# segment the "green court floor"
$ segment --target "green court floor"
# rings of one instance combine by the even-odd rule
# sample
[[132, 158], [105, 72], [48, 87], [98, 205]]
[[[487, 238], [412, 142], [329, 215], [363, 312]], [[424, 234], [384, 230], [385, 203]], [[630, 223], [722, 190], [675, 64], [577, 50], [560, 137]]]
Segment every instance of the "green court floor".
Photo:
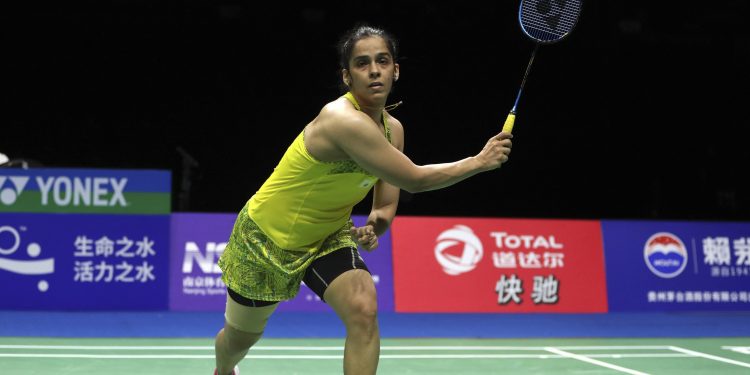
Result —
[[[379, 374], [674, 374], [750, 374], [750, 338], [677, 338], [669, 339], [382, 339]], [[2, 337], [0, 341], [0, 374], [14, 375], [41, 374], [59, 375], [76, 374], [138, 375], [157, 374], [211, 374], [213, 370], [213, 339], [161, 339], [100, 339], [26, 338]], [[342, 374], [343, 339], [262, 339], [240, 365], [243, 374]]]

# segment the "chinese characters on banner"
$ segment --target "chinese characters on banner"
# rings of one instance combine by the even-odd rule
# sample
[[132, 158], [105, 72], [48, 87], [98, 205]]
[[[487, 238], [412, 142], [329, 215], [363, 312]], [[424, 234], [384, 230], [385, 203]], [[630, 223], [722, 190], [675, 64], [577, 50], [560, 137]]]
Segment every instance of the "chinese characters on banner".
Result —
[[676, 310], [730, 310], [750, 308], [750, 223], [602, 221], [606, 249], [608, 290], [610, 297], [610, 307], [611, 311]]
[[74, 281], [83, 283], [90, 282], [102, 283], [119, 282], [126, 283], [139, 282], [143, 283], [155, 280], [154, 265], [149, 263], [147, 258], [155, 256], [154, 241], [145, 236], [140, 240], [134, 240], [124, 235], [116, 240], [103, 236], [95, 240], [84, 235], [80, 235], [75, 238], [74, 245], [75, 251], [73, 255], [76, 259], [74, 263]]
[[[553, 304], [558, 302], [559, 281], [552, 274], [547, 277], [539, 276], [533, 276], [533, 289], [531, 297], [534, 304]], [[498, 295], [498, 304], [502, 304], [515, 303], [520, 304], [522, 301], [520, 297], [523, 291], [522, 281], [514, 274], [509, 277], [502, 275], [496, 286], [495, 290]]]
[[168, 282], [169, 215], [139, 215], [25, 214], [8, 213], [0, 215], [0, 234], [11, 241], [0, 243], [0, 283], [14, 287], [0, 289], [0, 308], [16, 309], [75, 310], [163, 310], [167, 308]]
[[737, 277], [750, 276], [750, 235], [746, 237], [733, 238], [727, 237], [709, 237], [703, 238], [701, 242], [702, 246], [703, 263], [710, 267], [711, 277]]
[[597, 221], [526, 220], [459, 218], [398, 217], [392, 228], [393, 233], [394, 271], [396, 311], [408, 312], [606, 312], [607, 304], [602, 252], [601, 232]]

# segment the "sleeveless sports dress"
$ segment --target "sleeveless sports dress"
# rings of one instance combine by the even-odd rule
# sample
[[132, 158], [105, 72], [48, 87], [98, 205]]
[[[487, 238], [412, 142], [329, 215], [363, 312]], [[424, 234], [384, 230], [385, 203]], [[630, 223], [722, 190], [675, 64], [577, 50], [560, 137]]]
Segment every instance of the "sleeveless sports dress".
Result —
[[[291, 299], [297, 294], [306, 269], [314, 260], [342, 248], [357, 247], [349, 232], [353, 225], [350, 216], [353, 207], [366, 197], [378, 179], [351, 160], [327, 162], [317, 160], [305, 148], [303, 130], [292, 143], [271, 175], [241, 210], [236, 221], [228, 243], [219, 261], [223, 281], [229, 288], [246, 298], [267, 301], [279, 301]], [[386, 139], [391, 142], [390, 129], [384, 112], [382, 116]], [[344, 95], [358, 110], [362, 110], [350, 92]]]

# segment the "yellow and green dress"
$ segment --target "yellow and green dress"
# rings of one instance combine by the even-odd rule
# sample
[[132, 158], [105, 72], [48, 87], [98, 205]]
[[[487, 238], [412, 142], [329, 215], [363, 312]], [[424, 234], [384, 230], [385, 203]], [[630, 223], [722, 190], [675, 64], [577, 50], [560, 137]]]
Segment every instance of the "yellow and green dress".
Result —
[[[226, 248], [219, 261], [219, 265], [223, 273], [222, 278], [226, 286], [246, 298], [265, 301], [279, 301], [291, 299], [297, 294], [306, 269], [314, 260], [341, 248], [357, 246], [350, 235], [352, 208], [366, 196], [378, 179], [351, 160], [327, 162], [317, 160], [305, 148], [303, 130], [292, 143], [271, 175], [241, 210], [236, 221]], [[383, 122], [386, 138], [391, 142], [390, 129], [383, 113]], [[350, 92], [345, 97], [360, 111], [359, 104]]]

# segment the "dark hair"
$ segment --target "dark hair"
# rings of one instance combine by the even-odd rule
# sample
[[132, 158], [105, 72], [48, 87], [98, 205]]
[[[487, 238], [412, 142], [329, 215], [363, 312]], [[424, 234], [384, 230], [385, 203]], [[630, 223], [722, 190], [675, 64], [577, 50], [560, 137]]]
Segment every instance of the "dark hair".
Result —
[[381, 37], [385, 42], [392, 57], [395, 63], [398, 61], [397, 42], [389, 33], [382, 29], [363, 24], [356, 26], [343, 35], [340, 40], [337, 47], [339, 55], [339, 61], [341, 69], [349, 69], [349, 60], [353, 51], [354, 46], [358, 40], [370, 37]]

